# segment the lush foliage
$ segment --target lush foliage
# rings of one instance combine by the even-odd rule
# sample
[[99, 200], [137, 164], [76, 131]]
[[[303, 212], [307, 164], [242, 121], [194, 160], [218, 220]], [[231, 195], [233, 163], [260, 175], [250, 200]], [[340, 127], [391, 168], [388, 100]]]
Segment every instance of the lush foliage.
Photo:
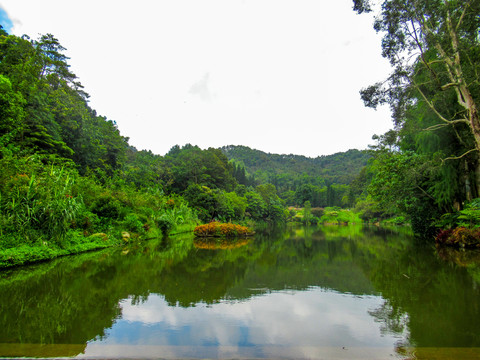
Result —
[[[405, 1], [383, 0], [373, 27], [384, 35], [382, 43], [383, 54], [391, 63], [393, 70], [390, 78], [361, 90], [361, 95], [366, 105], [374, 108], [382, 104], [389, 104], [393, 113], [394, 129], [381, 136], [376, 136], [375, 159], [370, 166], [371, 178], [367, 178], [368, 194], [364, 198], [373, 213], [404, 215], [410, 219], [414, 230], [417, 234], [428, 237], [433, 235], [435, 225], [442, 214], [462, 211], [468, 202], [480, 195], [480, 120], [478, 110], [480, 91], [478, 76], [480, 72], [480, 22], [479, 18], [480, 6], [479, 1]], [[360, 13], [378, 9], [368, 0], [354, 0], [354, 9]]]
[[337, 207], [328, 207], [324, 209], [324, 213], [320, 219], [320, 221], [324, 223], [337, 224], [359, 224], [363, 222], [358, 213], [347, 209], [341, 209]]
[[436, 221], [436, 226], [441, 229], [435, 237], [436, 244], [443, 245], [466, 248], [473, 248], [480, 247], [480, 198], [477, 198], [467, 203], [464, 208], [453, 213], [445, 213], [440, 219]]

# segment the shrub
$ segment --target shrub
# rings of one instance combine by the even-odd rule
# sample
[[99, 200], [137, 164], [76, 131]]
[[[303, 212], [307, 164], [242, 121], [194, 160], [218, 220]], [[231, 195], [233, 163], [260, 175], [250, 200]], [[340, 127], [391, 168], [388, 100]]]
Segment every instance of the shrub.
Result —
[[338, 219], [337, 220], [339, 213], [340, 209], [336, 207], [328, 207], [327, 209], [326, 207], [324, 214], [321, 218], [322, 223], [323, 222], [330, 223], [337, 223]]
[[466, 205], [465, 208], [459, 211], [458, 219], [459, 221], [458, 225], [463, 227], [467, 227], [471, 228], [480, 226], [480, 198], [476, 198]]
[[460, 247], [465, 248], [480, 248], [480, 229], [470, 229], [463, 227], [458, 227], [454, 229], [449, 229], [443, 230], [439, 232], [435, 239], [437, 244], [444, 245]]
[[314, 217], [321, 218], [323, 215], [325, 211], [323, 208], [317, 207], [315, 207], [311, 209], [311, 213]]
[[252, 235], [253, 231], [248, 227], [230, 223], [211, 222], [211, 223], [198, 226], [194, 229], [195, 236], [202, 237], [208, 237], [212, 236], [217, 237], [226, 237], [247, 236]]
[[125, 217], [123, 224], [128, 231], [136, 233], [140, 233], [144, 231], [144, 223], [141, 222], [139, 218], [136, 214], [130, 214]]
[[360, 218], [359, 213], [357, 213], [347, 209], [341, 209], [338, 207], [327, 207], [324, 211], [324, 215], [320, 219], [320, 221], [325, 223], [344, 224], [351, 223], [349, 224], [356, 223], [362, 223], [362, 219]]
[[157, 226], [161, 231], [164, 236], [167, 236], [173, 228], [175, 226], [175, 222], [171, 215], [164, 213], [156, 220]]
[[95, 214], [88, 211], [84, 211], [79, 215], [77, 217], [73, 222], [72, 220], [71, 228], [76, 229], [82, 229], [85, 235], [89, 235], [95, 233], [100, 223], [99, 217]]
[[103, 196], [98, 199], [92, 206], [91, 212], [103, 218], [113, 219], [115, 220], [120, 217], [121, 209], [121, 205], [118, 200], [108, 196]]

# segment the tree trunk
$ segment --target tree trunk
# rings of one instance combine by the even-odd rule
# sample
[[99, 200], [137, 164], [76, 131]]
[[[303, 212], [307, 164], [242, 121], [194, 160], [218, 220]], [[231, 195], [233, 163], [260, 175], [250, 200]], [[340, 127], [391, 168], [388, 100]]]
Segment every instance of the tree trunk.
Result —
[[[465, 159], [464, 163], [465, 165], [465, 191], [466, 199], [467, 201], [471, 201], [473, 199], [470, 180], [469, 168], [467, 160]], [[476, 170], [479, 168], [477, 165]]]
[[469, 90], [466, 86], [461, 86], [460, 89], [461, 94], [464, 101], [464, 106], [466, 107], [468, 114], [468, 118], [471, 130], [474, 137], [475, 143], [475, 147], [477, 151], [477, 158], [475, 168], [475, 174], [476, 196], [480, 196], [480, 120], [479, 115], [476, 104]]
[[475, 179], [475, 188], [476, 192], [475, 196], [478, 197], [480, 197], [480, 158], [478, 159], [477, 160], [475, 166], [475, 173], [474, 171]]

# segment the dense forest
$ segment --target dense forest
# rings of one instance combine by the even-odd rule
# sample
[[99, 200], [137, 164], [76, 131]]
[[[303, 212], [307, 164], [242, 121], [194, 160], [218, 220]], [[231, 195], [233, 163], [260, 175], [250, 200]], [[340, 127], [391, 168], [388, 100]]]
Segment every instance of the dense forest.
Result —
[[[418, 1], [413, 4], [386, 0], [377, 17], [373, 28], [385, 34], [382, 42], [383, 54], [392, 64], [393, 72], [389, 78], [361, 90], [361, 96], [367, 106], [391, 105], [395, 128], [385, 134], [375, 136], [376, 144], [366, 151], [352, 150], [342, 153], [312, 158], [296, 155], [269, 154], [243, 146], [201, 149], [194, 145], [174, 146], [163, 156], [135, 149], [120, 132], [115, 122], [98, 114], [89, 105], [89, 96], [69, 66], [62, 46], [51, 33], [34, 39], [12, 35], [0, 28], [0, 209], [0, 266], [7, 266], [117, 244], [135, 237], [146, 238], [191, 231], [196, 225], [214, 220], [251, 224], [255, 222], [282, 223], [295, 220], [307, 223], [364, 221], [377, 222], [383, 219], [395, 219], [395, 223], [410, 222], [416, 234], [427, 239], [469, 245], [478, 244], [480, 217], [480, 120], [477, 105], [480, 95], [480, 17], [480, 4], [474, 1], [438, 2]], [[369, 0], [354, 0], [354, 9], [359, 13], [373, 11]]]

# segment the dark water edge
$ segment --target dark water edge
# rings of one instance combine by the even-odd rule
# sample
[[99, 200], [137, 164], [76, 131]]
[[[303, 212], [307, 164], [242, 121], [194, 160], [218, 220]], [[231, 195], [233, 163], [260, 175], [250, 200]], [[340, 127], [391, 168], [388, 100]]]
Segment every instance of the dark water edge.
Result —
[[205, 244], [188, 235], [130, 245], [121, 249], [108, 249], [1, 272], [0, 357], [155, 358], [303, 358], [308, 359], [335, 358], [350, 359], [392, 358], [479, 359], [480, 337], [480, 268], [477, 253], [440, 249], [416, 243], [406, 228], [385, 229], [357, 226], [319, 227], [277, 229], [268, 233], [257, 233], [253, 239], [230, 242], [220, 241]]

